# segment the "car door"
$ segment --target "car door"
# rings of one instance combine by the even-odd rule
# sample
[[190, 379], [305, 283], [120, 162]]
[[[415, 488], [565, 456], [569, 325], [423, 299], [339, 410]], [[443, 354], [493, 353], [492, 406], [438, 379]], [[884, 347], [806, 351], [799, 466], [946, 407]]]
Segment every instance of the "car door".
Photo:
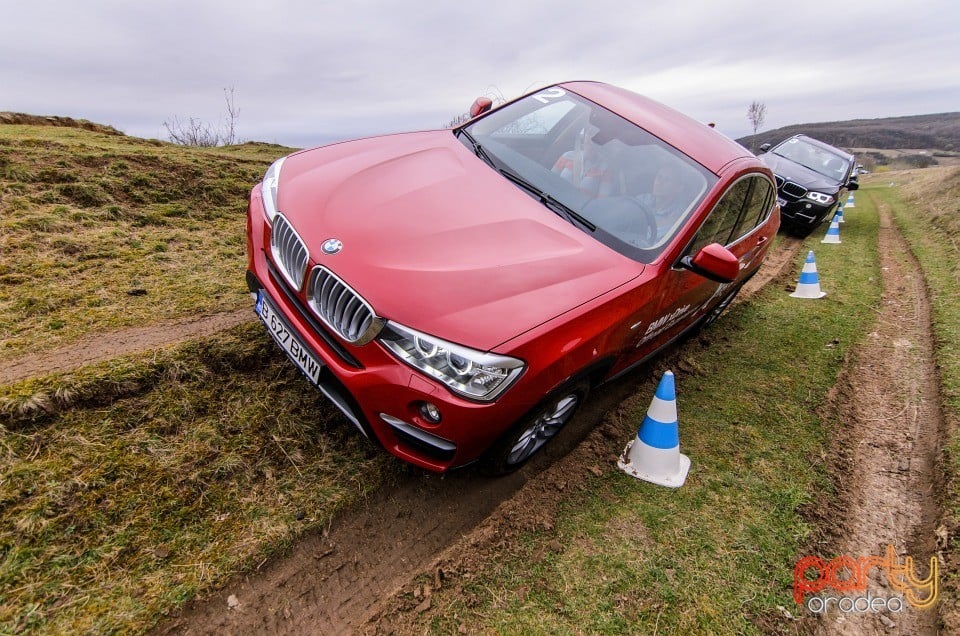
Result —
[[[769, 215], [773, 205], [774, 186], [764, 175], [757, 173], [744, 176], [732, 183], [702, 223], [681, 255], [662, 277], [660, 302], [655, 316], [643, 331], [638, 348], [645, 353], [655, 349], [676, 336], [703, 316], [735, 286], [740, 285], [748, 274], [752, 273], [767, 247], [769, 238], [754, 231]], [[718, 283], [681, 266], [682, 256], [692, 256], [711, 243], [723, 245], [735, 255], [740, 263], [740, 276], [731, 283]]]

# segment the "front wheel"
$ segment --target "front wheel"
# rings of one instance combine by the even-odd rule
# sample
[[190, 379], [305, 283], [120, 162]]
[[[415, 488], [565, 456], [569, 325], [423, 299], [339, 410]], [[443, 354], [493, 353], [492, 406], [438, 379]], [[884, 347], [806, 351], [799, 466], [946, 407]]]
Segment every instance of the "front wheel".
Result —
[[727, 292], [720, 302], [706, 315], [700, 327], [705, 328], [710, 326], [715, 323], [718, 318], [724, 313], [733, 302], [743, 285], [743, 283], [736, 285], [732, 290]]
[[526, 417], [510, 430], [490, 449], [482, 462], [482, 471], [494, 475], [503, 475], [515, 471], [528, 461], [570, 421], [579, 409], [586, 397], [589, 387], [586, 383], [578, 383], [553, 393], [531, 414]]

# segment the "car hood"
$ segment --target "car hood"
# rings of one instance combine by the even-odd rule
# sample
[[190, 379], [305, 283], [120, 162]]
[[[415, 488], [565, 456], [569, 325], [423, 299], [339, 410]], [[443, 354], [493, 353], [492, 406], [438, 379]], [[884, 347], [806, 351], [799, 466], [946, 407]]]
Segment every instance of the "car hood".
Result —
[[[311, 262], [327, 267], [368, 301], [379, 316], [445, 339], [486, 351], [512, 338], [621, 285], [641, 274], [644, 266], [622, 256], [553, 213], [489, 167], [446, 130], [388, 136], [338, 144], [290, 155], [282, 166], [277, 205], [308, 246]], [[333, 255], [324, 254], [319, 247], [331, 237], [342, 242], [342, 251]]]
[[770, 152], [760, 155], [759, 159], [777, 175], [801, 185], [810, 190], [834, 193], [840, 189], [841, 184], [837, 181], [782, 156]]

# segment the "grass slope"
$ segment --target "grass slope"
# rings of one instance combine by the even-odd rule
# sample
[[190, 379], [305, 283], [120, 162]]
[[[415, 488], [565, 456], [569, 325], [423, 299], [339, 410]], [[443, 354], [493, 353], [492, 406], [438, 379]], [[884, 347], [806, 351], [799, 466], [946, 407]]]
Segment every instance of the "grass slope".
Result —
[[324, 527], [342, 507], [352, 505], [403, 467], [383, 453], [375, 451], [318, 392], [312, 390], [257, 324], [243, 325], [207, 342], [187, 344], [167, 354], [154, 370], [158, 377], [149, 389], [98, 408], [75, 409], [0, 433], [0, 633], [140, 633], [181, 602], [214, 588], [235, 572], [249, 571], [269, 555], [283, 549], [305, 531]]
[[[404, 469], [371, 448], [297, 374], [256, 323], [206, 341], [73, 374], [66, 385], [102, 398], [96, 406], [13, 422], [0, 432], [0, 632], [74, 633], [139, 632], [184, 600], [215, 587], [232, 573], [248, 570]], [[843, 245], [822, 245], [812, 236], [825, 300], [794, 300], [779, 286], [737, 306], [700, 340], [691, 342], [680, 352], [690, 369], [678, 374], [682, 450], [694, 460], [687, 484], [676, 492], [636, 481], [609, 466], [570, 499], [554, 529], [527, 535], [454, 594], [448, 586], [436, 592], [426, 618], [433, 633], [455, 633], [462, 623], [497, 633], [745, 633], [777, 631], [788, 620], [778, 606], [799, 614], [789, 593], [794, 562], [818, 549], [812, 508], [830, 486], [823, 467], [831, 427], [838, 426], [825, 402], [846, 353], [870, 327], [879, 297], [875, 212], [863, 196], [843, 227]], [[37, 347], [45, 340], [66, 342], [87, 331], [249, 302], [242, 287], [242, 212], [247, 190], [281, 148], [253, 146], [203, 151], [71, 129], [0, 126], [0, 302], [4, 357]], [[945, 393], [955, 423], [960, 393], [960, 365], [957, 360], [957, 172], [944, 190], [918, 208], [896, 200], [897, 213], [926, 270], [934, 292]], [[624, 442], [635, 434], [653, 393], [652, 378], [618, 412]], [[34, 381], [22, 393], [70, 391], [50, 379]], [[950, 457], [954, 503], [960, 446], [954, 440]], [[126, 293], [135, 284], [146, 290], [150, 304]]]
[[248, 301], [244, 284], [244, 216], [247, 194], [272, 160], [290, 151], [284, 147], [254, 144], [212, 149], [185, 148], [164, 143], [73, 128], [0, 124], [0, 359], [64, 344], [87, 334], [239, 307]]

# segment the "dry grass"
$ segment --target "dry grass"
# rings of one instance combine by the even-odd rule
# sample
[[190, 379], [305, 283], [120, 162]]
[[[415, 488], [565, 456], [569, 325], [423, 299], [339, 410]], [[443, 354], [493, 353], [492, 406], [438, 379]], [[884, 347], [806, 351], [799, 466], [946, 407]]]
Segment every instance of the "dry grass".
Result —
[[[233, 572], [250, 570], [305, 531], [323, 527], [340, 510], [389, 478], [399, 464], [373, 449], [291, 366], [258, 324], [246, 324], [218, 336], [164, 350], [136, 354], [66, 374], [36, 378], [0, 388], [0, 633], [137, 633], [180, 603], [218, 585]], [[201, 150], [69, 127], [0, 125], [0, 358], [59, 345], [113, 328], [240, 307], [250, 303], [244, 282], [244, 214], [248, 192], [270, 161], [289, 149], [259, 144]]]
[[[207, 342], [187, 344], [159, 360], [141, 359], [141, 373], [152, 378], [148, 387], [98, 407], [69, 410], [0, 432], [0, 627], [0, 631], [50, 633], [138, 633], [182, 602], [219, 585], [232, 573], [250, 570], [308, 530], [324, 527], [339, 510], [354, 503], [404, 467], [370, 445], [301, 378], [258, 325], [243, 325]], [[128, 369], [135, 369], [139, 361], [128, 360]]]
[[83, 335], [162, 320], [238, 308], [248, 301], [244, 282], [244, 215], [248, 193], [270, 161], [290, 150], [258, 143], [219, 149], [189, 149], [162, 143], [77, 129], [46, 126], [0, 125], [0, 359], [63, 345]]

